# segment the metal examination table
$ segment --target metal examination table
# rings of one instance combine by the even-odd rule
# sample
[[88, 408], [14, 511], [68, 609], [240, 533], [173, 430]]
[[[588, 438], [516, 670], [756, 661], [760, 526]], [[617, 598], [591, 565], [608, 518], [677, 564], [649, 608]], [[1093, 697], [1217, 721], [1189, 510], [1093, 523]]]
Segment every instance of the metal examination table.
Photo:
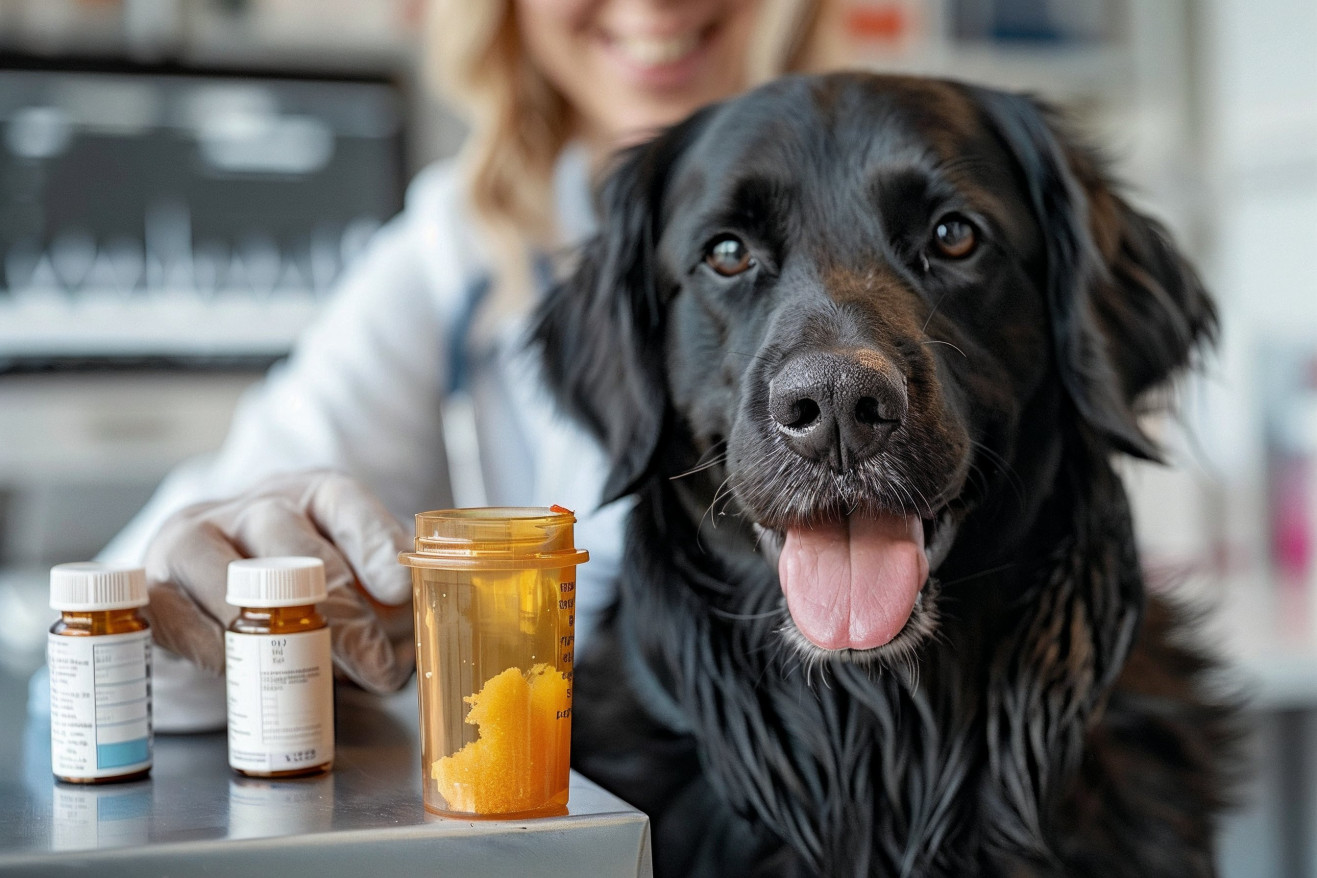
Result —
[[50, 775], [48, 723], [25, 715], [26, 686], [7, 674], [0, 684], [0, 874], [130, 876], [258, 875], [285, 877], [355, 875], [505, 876], [511, 875], [649, 878], [651, 869], [648, 817], [573, 773], [568, 816], [526, 821], [469, 821], [436, 817], [422, 810], [415, 688], [382, 699], [340, 686], [337, 696], [337, 752], [334, 772], [319, 778], [262, 782], [238, 777], [228, 770], [226, 735], [157, 736], [152, 778], [128, 784], [79, 787], [56, 783]]

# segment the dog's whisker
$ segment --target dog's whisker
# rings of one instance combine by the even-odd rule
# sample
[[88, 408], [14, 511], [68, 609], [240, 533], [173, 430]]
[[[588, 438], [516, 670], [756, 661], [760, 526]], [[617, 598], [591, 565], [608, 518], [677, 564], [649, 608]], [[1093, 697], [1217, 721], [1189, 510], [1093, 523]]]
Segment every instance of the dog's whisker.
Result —
[[919, 508], [911, 492], [911, 487], [906, 484], [904, 479], [891, 479], [890, 484], [904, 496], [907, 508], [911, 509], [918, 510]]
[[722, 618], [733, 621], [754, 621], [775, 616], [779, 611], [774, 610], [751, 613], [738, 613], [715, 607], [710, 610], [716, 615]]
[[972, 483], [976, 485], [979, 490], [986, 494], [990, 487], [990, 480], [987, 473], [981, 465], [977, 462], [971, 462], [967, 469], [967, 483]]
[[700, 526], [702, 528], [704, 521], [708, 520], [710, 526], [716, 529], [717, 525], [716, 517], [722, 513], [716, 512], [716, 508], [722, 497], [730, 497], [732, 492], [730, 483], [733, 476], [729, 475], [718, 486], [701, 519]]
[[773, 631], [776, 636], [767, 639], [759, 651], [764, 651], [769, 653], [766, 661], [758, 676], [756, 683], [761, 682], [770, 669], [777, 668], [783, 680], [789, 679], [798, 668], [800, 664], [798, 655], [789, 649], [789, 643], [785, 633], [790, 623], [784, 620], [783, 625]]
[[903, 664], [905, 668], [906, 678], [905, 686], [913, 693], [918, 693], [920, 686], [920, 665], [917, 656], [911, 652], [907, 652], [903, 657]]
[[1001, 454], [980, 441], [971, 439], [970, 442], [971, 446], [996, 464], [1016, 492], [1019, 501], [1024, 505], [1026, 498], [1026, 490], [1023, 482], [1011, 463]]
[[729, 351], [725, 352], [729, 355], [742, 357], [748, 360], [766, 362], [772, 362], [767, 356], [758, 352], [752, 353], [748, 353], [740, 351]]
[[912, 482], [909, 486], [909, 490], [913, 491], [923, 503], [923, 509], [931, 515], [938, 507], [929, 501], [917, 485]]
[[[717, 519], [725, 515], [727, 506], [734, 498], [734, 489], [731, 483], [731, 475], [717, 489], [710, 504], [709, 510], [711, 514], [710, 518], [713, 528], [717, 528]], [[720, 512], [716, 508], [720, 502], [724, 505]]]
[[913, 496], [909, 487], [902, 483], [896, 483], [896, 485], [904, 495], [908, 504], [908, 508], [917, 510], [919, 508]]
[[681, 473], [670, 476], [669, 480], [674, 481], [694, 475], [725, 463], [727, 458], [725, 453], [711, 460], [697, 465]]
[[945, 586], [959, 585], [969, 582], [1004, 572], [1018, 566], [1017, 562], [1008, 562], [1003, 564], [988, 568], [963, 576], [952, 579], [942, 580], [941, 584]]
[[929, 313], [924, 323], [920, 329], [920, 335], [925, 332], [946, 296], [946, 292], [943, 292]]
[[706, 521], [710, 527], [716, 530], [717, 526], [715, 508], [720, 493], [731, 481], [730, 474], [715, 490], [713, 498], [706, 508], [695, 528], [697, 545], [702, 551], [707, 551], [702, 541], [703, 537], [703, 531]]
[[[669, 477], [669, 480], [676, 480], [690, 476], [726, 462], [727, 458], [726, 446], [728, 441], [724, 439], [716, 443], [702, 453], [693, 467], [681, 473]], [[703, 458], [711, 453], [715, 455], [710, 459], [704, 462]]]
[[919, 342], [922, 345], [930, 345], [939, 344], [947, 346], [953, 349], [963, 357], [968, 360], [968, 357], [961, 348], [951, 342], [937, 339], [930, 339]]

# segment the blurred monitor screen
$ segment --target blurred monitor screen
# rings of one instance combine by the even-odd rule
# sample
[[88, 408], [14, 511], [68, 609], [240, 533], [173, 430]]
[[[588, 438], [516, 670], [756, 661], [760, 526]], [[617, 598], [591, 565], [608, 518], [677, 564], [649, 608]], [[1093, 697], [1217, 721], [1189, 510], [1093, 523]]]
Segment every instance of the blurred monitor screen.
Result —
[[399, 211], [404, 183], [402, 96], [388, 81], [167, 73], [0, 69], [0, 370], [104, 359], [199, 362], [274, 358], [284, 353], [347, 265], [380, 223]]

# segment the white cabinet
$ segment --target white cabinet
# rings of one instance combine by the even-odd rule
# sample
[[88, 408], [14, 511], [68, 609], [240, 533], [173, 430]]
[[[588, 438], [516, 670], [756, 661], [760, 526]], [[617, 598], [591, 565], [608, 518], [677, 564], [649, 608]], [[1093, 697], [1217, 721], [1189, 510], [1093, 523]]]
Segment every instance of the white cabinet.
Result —
[[248, 373], [122, 373], [0, 376], [0, 499], [4, 500], [0, 548], [9, 564], [33, 564], [89, 558], [126, 522], [168, 470], [183, 459], [219, 448], [240, 393], [258, 376]]

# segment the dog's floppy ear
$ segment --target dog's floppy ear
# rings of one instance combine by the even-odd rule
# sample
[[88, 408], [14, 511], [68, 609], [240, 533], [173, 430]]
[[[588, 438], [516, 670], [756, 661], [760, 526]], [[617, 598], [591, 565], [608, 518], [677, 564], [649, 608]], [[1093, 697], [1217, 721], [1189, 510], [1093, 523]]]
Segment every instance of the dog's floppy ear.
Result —
[[1159, 223], [1135, 210], [1114, 193], [1095, 157], [1061, 134], [1051, 112], [1028, 97], [975, 88], [976, 98], [1019, 163], [1045, 243], [1047, 297], [1062, 380], [1082, 417], [1122, 451], [1150, 460], [1159, 459], [1159, 449], [1138, 425], [1138, 402], [1145, 391], [1164, 383], [1189, 362], [1196, 348], [1216, 337], [1216, 311], [1196, 275]]
[[699, 114], [648, 143], [629, 149], [606, 179], [599, 197], [599, 233], [583, 246], [575, 272], [551, 291], [539, 309], [533, 335], [541, 345], [546, 378], [560, 405], [594, 434], [609, 454], [611, 467], [600, 502], [607, 503], [631, 492], [650, 469], [667, 409], [667, 395], [663, 377], [663, 294], [655, 258], [664, 188], [670, 168], [704, 115]]

